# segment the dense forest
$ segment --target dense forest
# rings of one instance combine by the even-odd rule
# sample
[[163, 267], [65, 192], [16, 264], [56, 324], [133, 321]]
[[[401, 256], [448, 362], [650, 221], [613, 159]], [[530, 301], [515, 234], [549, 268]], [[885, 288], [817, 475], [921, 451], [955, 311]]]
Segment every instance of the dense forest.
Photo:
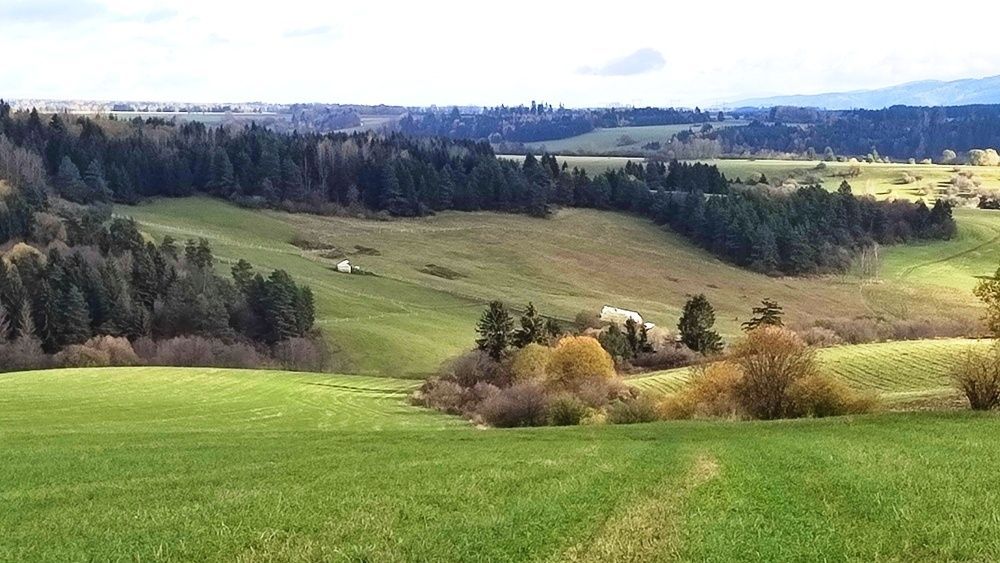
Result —
[[0, 208], [0, 234], [6, 240], [30, 235], [37, 212], [44, 210], [46, 194], [52, 192], [73, 203], [132, 202], [151, 196], [183, 196], [202, 191], [243, 205], [280, 207], [293, 211], [339, 212], [417, 216], [444, 209], [520, 212], [545, 217], [554, 205], [611, 209], [641, 214], [663, 222], [724, 259], [768, 273], [804, 274], [845, 269], [853, 253], [876, 242], [888, 244], [919, 238], [948, 238], [955, 232], [950, 207], [942, 202], [931, 211], [923, 203], [881, 202], [853, 197], [848, 186], [835, 195], [814, 187], [792, 192], [730, 182], [715, 166], [701, 163], [665, 162], [634, 163], [593, 176], [559, 163], [554, 155], [528, 156], [522, 162], [496, 158], [488, 143], [442, 138], [416, 138], [400, 134], [280, 134], [252, 124], [239, 128], [211, 128], [197, 123], [175, 124], [152, 119], [125, 122], [55, 114], [43, 120], [37, 112], [11, 112], [0, 104], [0, 176], [15, 187]]
[[693, 110], [666, 108], [611, 108], [590, 110], [580, 109], [553, 108], [550, 104], [538, 103], [533, 101], [530, 106], [499, 107], [485, 108], [479, 113], [462, 113], [456, 108], [444, 111], [428, 110], [410, 113], [400, 121], [399, 128], [402, 133], [415, 136], [444, 137], [455, 139], [487, 140], [495, 144], [503, 142], [526, 143], [566, 138], [586, 133], [596, 128], [607, 128], [632, 126], [708, 123], [713, 118], [723, 118], [722, 114], [714, 116], [697, 108]]
[[874, 152], [900, 159], [915, 158], [938, 158], [946, 149], [965, 153], [974, 148], [1000, 147], [1000, 104], [945, 107], [919, 107], [897, 106], [880, 110], [816, 111], [816, 121], [808, 125], [771, 123], [754, 120], [748, 126], [720, 129], [717, 133], [727, 153], [775, 151], [802, 154], [810, 150], [822, 154], [828, 146], [837, 155], [861, 156]]

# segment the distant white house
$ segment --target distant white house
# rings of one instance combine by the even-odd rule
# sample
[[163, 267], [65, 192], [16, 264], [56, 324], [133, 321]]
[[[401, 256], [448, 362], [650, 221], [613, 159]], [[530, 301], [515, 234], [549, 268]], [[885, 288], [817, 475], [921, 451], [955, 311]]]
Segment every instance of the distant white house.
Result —
[[656, 326], [652, 323], [644, 323], [642, 317], [638, 312], [605, 305], [601, 311], [600, 317], [601, 321], [623, 325], [630, 319], [649, 330]]
[[343, 273], [352, 273], [353, 269], [351, 264], [348, 259], [344, 259], [336, 264], [336, 271]]

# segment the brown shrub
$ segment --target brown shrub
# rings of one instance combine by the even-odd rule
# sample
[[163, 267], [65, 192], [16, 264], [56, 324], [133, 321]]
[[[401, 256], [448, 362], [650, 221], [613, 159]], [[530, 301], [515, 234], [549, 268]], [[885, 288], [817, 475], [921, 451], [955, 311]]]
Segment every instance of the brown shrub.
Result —
[[556, 345], [546, 370], [550, 381], [559, 385], [570, 386], [594, 378], [612, 379], [615, 375], [614, 364], [611, 357], [596, 339], [585, 336], [568, 336], [561, 339]]
[[870, 412], [876, 408], [877, 400], [874, 396], [857, 392], [851, 389], [841, 381], [829, 375], [813, 374], [802, 378], [789, 385], [788, 394], [791, 405], [789, 414], [798, 417], [819, 417], [836, 416], [850, 414], [860, 414]]
[[638, 392], [634, 387], [628, 385], [618, 378], [609, 379], [601, 377], [594, 377], [563, 388], [576, 396], [587, 406], [596, 409], [600, 409], [617, 400], [630, 400], [637, 396]]
[[132, 344], [133, 349], [139, 358], [141, 363], [148, 364], [152, 364], [158, 350], [157, 344], [152, 338], [144, 336], [135, 340]]
[[329, 367], [331, 355], [324, 340], [296, 337], [277, 343], [273, 348], [272, 354], [275, 360], [282, 369], [293, 371], [314, 372], [325, 372]]
[[538, 383], [520, 383], [503, 389], [481, 403], [477, 409], [477, 413], [483, 421], [495, 427], [541, 426], [548, 423], [548, 399], [543, 388]]
[[485, 382], [500, 386], [507, 384], [510, 380], [510, 375], [501, 363], [493, 359], [486, 353], [480, 350], [473, 350], [462, 355], [443, 366], [440, 376], [451, 379], [464, 387], [471, 387], [480, 382]]
[[657, 403], [653, 398], [645, 394], [640, 394], [639, 396], [629, 400], [619, 400], [611, 404], [607, 414], [607, 421], [613, 424], [629, 424], [651, 422], [655, 421], [659, 419], [659, 411]]
[[748, 333], [745, 338], [734, 347], [733, 362], [739, 367], [742, 376], [736, 387], [737, 396], [744, 411], [754, 418], [765, 419], [783, 418], [790, 415], [792, 406], [788, 396], [788, 389], [795, 381], [817, 373], [817, 365], [814, 352], [793, 332], [781, 327], [763, 326]]
[[843, 344], [841, 337], [834, 331], [830, 329], [818, 326], [813, 326], [802, 330], [796, 331], [799, 335], [809, 346], [818, 347], [828, 347]]
[[516, 382], [533, 380], [538, 381], [544, 380], [546, 376], [546, 369], [552, 355], [552, 349], [536, 343], [531, 343], [518, 350], [512, 355], [510, 363], [510, 373], [512, 380]]
[[97, 367], [105, 367], [111, 365], [110, 355], [106, 351], [99, 350], [83, 345], [71, 345], [54, 355], [54, 360], [55, 364], [61, 367], [74, 368]]
[[991, 410], [1000, 405], [1000, 342], [983, 351], [972, 349], [968, 350], [959, 360], [952, 370], [952, 378], [956, 385], [965, 395], [972, 409], [977, 410]]
[[411, 404], [436, 409], [449, 414], [463, 414], [465, 388], [452, 381], [434, 378], [426, 381], [411, 397]]
[[0, 342], [0, 372], [8, 372], [44, 369], [50, 366], [50, 359], [41, 348], [41, 344], [37, 339], [33, 338], [20, 338], [10, 341]]
[[869, 317], [824, 319], [813, 322], [812, 326], [798, 330], [799, 335], [812, 345], [824, 345], [832, 340], [831, 332], [844, 343], [857, 344], [893, 340], [912, 340], [942, 337], [957, 337], [977, 334], [980, 328], [974, 320], [930, 319], [889, 320]]
[[140, 364], [140, 359], [127, 339], [123, 337], [103, 336], [95, 336], [85, 342], [83, 346], [105, 353], [109, 356], [109, 365], [116, 366], [130, 366]]
[[201, 367], [219, 367], [242, 368], [269, 367], [270, 362], [252, 347], [243, 343], [228, 344], [219, 340], [196, 336], [180, 336], [156, 343], [156, 351], [149, 362], [154, 365]]
[[670, 344], [651, 353], [643, 353], [639, 354], [631, 360], [632, 365], [651, 370], [663, 370], [686, 366], [694, 363], [701, 359], [699, 355], [683, 345], [676, 345]]

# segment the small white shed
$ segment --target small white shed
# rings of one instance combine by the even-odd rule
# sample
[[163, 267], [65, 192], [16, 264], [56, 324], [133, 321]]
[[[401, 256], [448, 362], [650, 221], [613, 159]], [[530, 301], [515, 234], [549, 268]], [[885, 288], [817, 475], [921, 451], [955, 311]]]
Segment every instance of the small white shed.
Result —
[[336, 271], [344, 273], [352, 273], [353, 267], [348, 259], [344, 259], [336, 264]]

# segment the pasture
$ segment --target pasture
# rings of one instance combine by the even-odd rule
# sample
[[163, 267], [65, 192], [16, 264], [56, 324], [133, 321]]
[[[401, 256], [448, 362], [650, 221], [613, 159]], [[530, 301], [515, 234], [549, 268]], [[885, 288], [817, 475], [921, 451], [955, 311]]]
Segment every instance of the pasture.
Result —
[[[684, 124], [635, 126], [612, 128], [600, 128], [581, 135], [562, 139], [529, 143], [524, 144], [530, 150], [558, 154], [642, 156], [656, 154], [657, 150], [644, 148], [644, 145], [654, 142], [659, 142], [666, 146], [673, 136], [683, 131], [700, 131], [704, 124]], [[707, 124], [714, 128], [722, 128], [741, 125], [746, 125], [746, 121], [731, 120], [720, 122], [711, 121]]]
[[703, 560], [813, 560], [820, 554], [828, 560], [995, 560], [1000, 554], [1000, 491], [993, 485], [1000, 452], [991, 443], [998, 416], [967, 413], [904, 414], [763, 423], [694, 422], [514, 430], [479, 430], [450, 417], [407, 406], [403, 401], [410, 382], [380, 378], [192, 368], [115, 368], [0, 374], [0, 502], [0, 561], [134, 560], [236, 561]]
[[[475, 322], [486, 302], [497, 298], [519, 307], [531, 301], [544, 313], [569, 322], [581, 311], [597, 312], [605, 303], [640, 311], [651, 322], [672, 329], [688, 296], [704, 292], [716, 308], [719, 328], [726, 335], [735, 335], [753, 304], [768, 296], [785, 307], [790, 322], [806, 322], [815, 318], [872, 316], [899, 319], [931, 317], [974, 318], [981, 313], [970, 291], [976, 276], [993, 272], [1000, 257], [1000, 215], [978, 210], [958, 210], [960, 236], [954, 241], [883, 249], [883, 267], [878, 282], [862, 281], [851, 275], [802, 278], [770, 278], [727, 265], [672, 233], [634, 216], [583, 209], [564, 209], [548, 220], [505, 214], [445, 212], [429, 218], [374, 221], [243, 209], [209, 198], [159, 200], [133, 207], [118, 207], [116, 212], [137, 218], [144, 230], [159, 240], [168, 233], [176, 239], [207, 237], [226, 269], [238, 258], [246, 258], [260, 269], [283, 268], [313, 287], [316, 294], [318, 324], [329, 336], [341, 361], [340, 370], [354, 373], [418, 377], [434, 371], [441, 362], [473, 344]], [[376, 276], [336, 274], [331, 268], [342, 255]], [[289, 244], [297, 236], [334, 248], [312, 252]]]

